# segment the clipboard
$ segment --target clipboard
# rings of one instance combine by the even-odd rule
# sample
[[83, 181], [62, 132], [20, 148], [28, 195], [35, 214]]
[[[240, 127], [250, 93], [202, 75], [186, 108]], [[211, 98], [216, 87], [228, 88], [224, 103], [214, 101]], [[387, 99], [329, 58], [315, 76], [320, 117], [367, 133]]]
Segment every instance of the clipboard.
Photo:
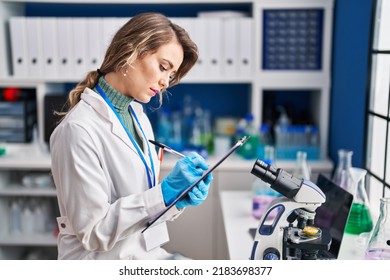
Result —
[[155, 218], [148, 222], [148, 225], [142, 230], [142, 234], [143, 233], [151, 226], [168, 211], [180, 200], [194, 187], [202, 181], [224, 161], [236, 150], [244, 144], [249, 138], [249, 136], [245, 136], [239, 140], [236, 144], [227, 151], [225, 155], [224, 155], [210, 168], [195, 182], [181, 193], [172, 203], [168, 205], [166, 209], [156, 216]]

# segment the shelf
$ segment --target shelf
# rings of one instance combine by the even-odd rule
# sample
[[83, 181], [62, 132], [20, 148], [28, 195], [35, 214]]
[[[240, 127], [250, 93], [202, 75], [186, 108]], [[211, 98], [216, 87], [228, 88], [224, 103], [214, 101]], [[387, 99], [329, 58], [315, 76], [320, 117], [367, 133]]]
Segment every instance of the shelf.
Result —
[[[47, 150], [40, 148], [39, 144], [35, 143], [36, 144], [7, 144], [6, 149], [6, 155], [0, 157], [0, 169], [50, 169], [51, 165], [51, 161], [50, 154]], [[236, 155], [232, 155], [223, 163], [221, 165], [218, 169], [223, 171], [234, 170], [238, 171], [243, 170], [251, 170], [256, 159], [250, 160], [246, 160]], [[323, 159], [319, 160], [308, 161], [308, 162], [312, 169], [319, 170], [329, 170], [333, 168], [333, 162], [329, 159]], [[177, 160], [177, 158], [171, 155], [165, 154], [162, 169], [169, 169], [173, 167]], [[278, 160], [276, 163], [278, 167], [290, 170], [294, 169], [295, 161], [293, 160]], [[212, 155], [207, 160], [212, 166], [218, 159], [216, 156]]]
[[[50, 3], [75, 4], [79, 3], [86, 4], [208, 4], [212, 3], [215, 4], [238, 3], [237, 0], [171, 0], [168, 2], [165, 0], [133, 0], [130, 2], [127, 0], [113, 0], [109, 2], [105, 0], [55, 0], [57, 1], [49, 0], [5, 0], [1, 2], [12, 3]], [[239, 3], [246, 3], [250, 4], [254, 1], [249, 0], [240, 2]]]
[[56, 197], [56, 189], [54, 188], [28, 188], [20, 186], [11, 185], [10, 187], [0, 189], [0, 196], [8, 196], [12, 197], [19, 196], [42, 197]]
[[[39, 84], [56, 83], [78, 83], [82, 77], [76, 78], [28, 78], [30, 77], [22, 78], [17, 77], [9, 76], [11, 77], [0, 78], [0, 84], [4, 86], [4, 85], [15, 86], [15, 85], [35, 87]], [[254, 78], [250, 77], [237, 77], [233, 78], [229, 77], [191, 77], [190, 75], [183, 78], [179, 83], [202, 83], [213, 84], [224, 83], [222, 84], [252, 83]]]
[[0, 238], [0, 245], [3, 246], [55, 246], [57, 243], [57, 238], [51, 233], [45, 233], [41, 234], [37, 234], [27, 235], [22, 234], [18, 235], [17, 234], [11, 235], [5, 235], [1, 237]]
[[292, 89], [307, 89], [328, 87], [330, 83], [330, 74], [323, 71], [289, 71], [269, 70], [265, 71], [263, 70], [256, 76], [256, 80], [262, 88]]
[[[236, 155], [232, 155], [224, 162], [219, 166], [217, 170], [222, 171], [246, 171], [250, 172], [252, 169], [256, 159], [250, 160], [246, 160]], [[334, 166], [333, 162], [329, 159], [318, 160], [308, 161], [308, 165], [314, 170], [318, 172], [332, 170]], [[173, 168], [177, 160], [177, 158], [171, 155], [164, 155], [164, 158], [162, 166], [162, 170], [168, 170]], [[296, 162], [295, 160], [278, 160], [274, 163], [278, 168], [282, 168], [288, 170], [293, 170], [295, 166]], [[212, 156], [206, 160], [210, 166], [211, 166], [217, 162], [218, 158], [214, 156]]]
[[23, 170], [21, 169], [38, 170], [50, 170], [51, 162], [50, 154], [46, 146], [42, 144], [36, 143], [31, 143], [25, 144], [21, 143], [15, 144], [7, 143], [5, 145], [6, 151], [5, 155], [0, 156], [0, 169], [16, 169]]

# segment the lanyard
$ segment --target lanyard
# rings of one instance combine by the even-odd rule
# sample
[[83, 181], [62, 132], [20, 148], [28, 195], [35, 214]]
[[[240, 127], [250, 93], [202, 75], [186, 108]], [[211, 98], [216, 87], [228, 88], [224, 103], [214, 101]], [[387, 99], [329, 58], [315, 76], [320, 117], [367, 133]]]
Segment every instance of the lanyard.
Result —
[[153, 161], [151, 154], [150, 147], [147, 140], [146, 136], [138, 119], [132, 107], [129, 105], [130, 110], [136, 121], [136, 122], [142, 133], [147, 145], [149, 158], [150, 159], [151, 167], [153, 178], [153, 182], [152, 184], [151, 174], [150, 174], [148, 165], [144, 156], [143, 153], [139, 147], [137, 143], [125, 125], [122, 119], [116, 110], [113, 105], [99, 85], [96, 85], [96, 88], [100, 94], [115, 114], [119, 120], [126, 132], [131, 141], [135, 147], [145, 167], [149, 185], [149, 188], [151, 188], [156, 184], [155, 171]]

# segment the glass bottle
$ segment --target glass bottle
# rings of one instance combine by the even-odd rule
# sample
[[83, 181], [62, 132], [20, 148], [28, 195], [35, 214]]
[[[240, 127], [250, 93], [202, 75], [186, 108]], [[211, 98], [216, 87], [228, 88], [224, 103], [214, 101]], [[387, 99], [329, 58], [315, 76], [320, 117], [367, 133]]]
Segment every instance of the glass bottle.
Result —
[[342, 149], [338, 150], [338, 164], [332, 179], [336, 184], [348, 191], [352, 194], [354, 194], [353, 187], [354, 189], [354, 184], [351, 172], [352, 162], [352, 158], [353, 152], [348, 150], [347, 150]]
[[374, 229], [370, 237], [366, 251], [365, 256], [366, 260], [390, 260], [390, 219], [389, 215], [390, 207], [390, 198], [380, 198], [380, 214]]
[[310, 180], [310, 169], [307, 163], [307, 153], [302, 151], [298, 151], [297, 153], [296, 160], [295, 169], [294, 167], [293, 175], [298, 178], [307, 179], [305, 180]]
[[[267, 210], [269, 204], [277, 197], [282, 196], [278, 192], [271, 188], [269, 184], [257, 177], [255, 177], [252, 183], [252, 214], [255, 218], [260, 219], [265, 211]], [[265, 153], [262, 159], [265, 162], [269, 164], [273, 164], [275, 156], [274, 147], [266, 145], [265, 148]]]
[[351, 167], [350, 172], [354, 181], [355, 186], [352, 190], [354, 195], [352, 206], [350, 212], [345, 230], [345, 232], [352, 234], [359, 234], [365, 232], [370, 232], [373, 227], [372, 217], [371, 216], [369, 203], [367, 193], [365, 187], [365, 179], [367, 171], [363, 169]]

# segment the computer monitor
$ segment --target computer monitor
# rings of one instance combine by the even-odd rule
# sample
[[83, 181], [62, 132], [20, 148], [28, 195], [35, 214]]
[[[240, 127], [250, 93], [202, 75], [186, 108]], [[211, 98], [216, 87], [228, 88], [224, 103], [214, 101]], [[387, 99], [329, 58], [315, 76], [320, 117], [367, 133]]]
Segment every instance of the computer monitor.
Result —
[[339, 254], [341, 243], [344, 235], [344, 231], [347, 223], [353, 200], [353, 195], [339, 186], [330, 179], [320, 173], [317, 180], [317, 186], [323, 191], [326, 196], [326, 202], [321, 205], [316, 211], [315, 222], [314, 220], [315, 226], [325, 229], [332, 235], [332, 242], [329, 250], [330, 256], [328, 257], [337, 259]]

